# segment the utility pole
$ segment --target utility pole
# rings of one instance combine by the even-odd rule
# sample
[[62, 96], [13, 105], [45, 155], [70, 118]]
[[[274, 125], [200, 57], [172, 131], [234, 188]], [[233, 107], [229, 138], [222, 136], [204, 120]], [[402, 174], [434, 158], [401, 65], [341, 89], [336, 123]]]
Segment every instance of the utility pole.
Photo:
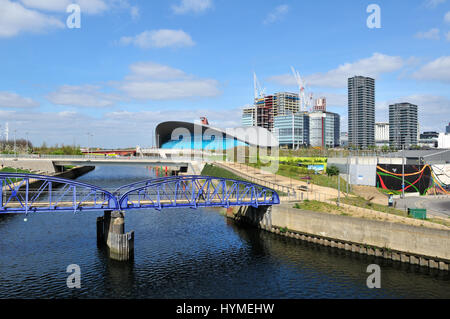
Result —
[[337, 205], [339, 208], [340, 204], [340, 174], [339, 172], [337, 176], [338, 178], [338, 196]]
[[404, 146], [403, 144], [402, 147], [402, 199], [406, 198], [405, 197], [405, 178], [404, 173], [405, 163]]
[[17, 157], [16, 152], [16, 128], [14, 131], [14, 157]]
[[347, 198], [349, 194], [350, 173], [350, 163], [349, 165], [350, 155], [352, 153], [349, 153], [347, 157], [347, 181], [346, 186]]
[[90, 141], [91, 133], [89, 132], [87, 133], [88, 139], [88, 159], [90, 156]]

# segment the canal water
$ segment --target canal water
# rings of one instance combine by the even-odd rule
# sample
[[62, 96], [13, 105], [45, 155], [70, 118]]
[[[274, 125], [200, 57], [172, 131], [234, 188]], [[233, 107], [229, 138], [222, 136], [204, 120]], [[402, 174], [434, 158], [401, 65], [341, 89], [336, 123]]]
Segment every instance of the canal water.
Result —
[[[23, 215], [0, 216], [0, 298], [240, 298], [427, 298], [450, 298], [450, 278], [448, 273], [401, 264], [284, 238], [262, 231], [237, 225], [223, 216], [216, 209], [168, 209], [163, 211], [147, 210], [131, 211], [126, 213], [126, 230], [135, 230], [135, 256], [132, 262], [117, 262], [109, 260], [103, 250], [96, 246], [96, 218], [104, 212], [62, 213], [42, 213], [29, 215], [26, 222]], [[108, 189], [154, 176], [154, 171], [143, 167], [116, 167], [106, 166], [98, 168], [79, 179]], [[367, 289], [367, 266], [374, 263], [381, 266], [381, 289]], [[69, 289], [65, 283], [70, 273], [66, 273], [67, 265], [78, 264], [81, 270], [81, 289]]]

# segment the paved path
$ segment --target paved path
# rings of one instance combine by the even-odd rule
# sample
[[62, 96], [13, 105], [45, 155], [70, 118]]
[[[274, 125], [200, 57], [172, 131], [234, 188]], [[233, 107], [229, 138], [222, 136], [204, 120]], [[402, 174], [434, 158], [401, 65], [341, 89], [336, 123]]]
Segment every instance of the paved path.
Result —
[[[222, 162], [217, 164], [225, 166], [231, 169], [243, 177], [253, 182], [261, 184], [265, 186], [271, 187], [270, 184], [280, 185], [292, 189], [297, 193], [308, 193], [308, 198], [319, 198], [319, 194], [322, 199], [327, 200], [338, 197], [338, 190], [333, 188], [326, 187], [310, 184], [305, 181], [301, 181], [287, 177], [281, 176], [242, 164], [229, 162]], [[341, 191], [341, 197], [346, 195], [343, 188]], [[307, 188], [307, 192], [300, 189], [300, 187]], [[272, 186], [274, 189], [286, 191], [278, 188]]]
[[408, 197], [404, 199], [397, 199], [396, 202], [397, 208], [403, 209], [406, 204], [406, 208], [426, 208], [429, 215], [438, 217], [442, 217], [446, 218], [450, 217], [450, 197], [439, 197], [435, 198], [432, 196], [423, 196], [421, 197]]

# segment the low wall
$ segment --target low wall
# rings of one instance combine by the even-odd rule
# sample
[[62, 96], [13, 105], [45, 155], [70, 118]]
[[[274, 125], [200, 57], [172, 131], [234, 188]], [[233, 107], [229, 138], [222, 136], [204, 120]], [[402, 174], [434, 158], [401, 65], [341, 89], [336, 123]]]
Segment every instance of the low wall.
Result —
[[252, 224], [263, 229], [288, 236], [334, 247], [405, 262], [427, 266], [444, 270], [448, 270], [450, 262], [450, 230], [444, 230], [413, 226], [396, 223], [380, 221], [294, 209], [290, 204], [267, 207], [241, 207], [237, 209], [228, 209], [226, 216]]

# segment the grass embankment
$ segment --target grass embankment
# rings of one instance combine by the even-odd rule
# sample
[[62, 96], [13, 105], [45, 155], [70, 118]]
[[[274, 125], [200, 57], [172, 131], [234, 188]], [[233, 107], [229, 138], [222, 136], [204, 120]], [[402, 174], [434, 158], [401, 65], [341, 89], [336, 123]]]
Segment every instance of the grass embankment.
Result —
[[[345, 197], [340, 199], [342, 203], [358, 207], [395, 215], [405, 217], [412, 218], [414, 217], [409, 216], [407, 211], [374, 203], [371, 202], [361, 197]], [[427, 218], [423, 220], [435, 223], [450, 227], [450, 216], [448, 219], [440, 218]], [[337, 201], [334, 198], [333, 201]]]
[[27, 170], [11, 168], [12, 167], [5, 167], [1, 169], [0, 168], [0, 172], [9, 173], [31, 173], [31, 171]]
[[[5, 167], [1, 169], [0, 168], [0, 172], [9, 173], [28, 173], [26, 174], [32, 173], [31, 171], [27, 170], [11, 168], [12, 167]], [[14, 182], [18, 182], [22, 180], [21, 178], [12, 178], [14, 179], [10, 179]]]
[[[362, 208], [378, 211], [380, 212], [392, 214], [405, 217], [408, 217], [408, 213], [403, 210], [398, 209], [370, 202], [370, 201], [362, 197], [357, 196], [355, 197], [341, 197], [340, 201], [345, 204], [355, 206]], [[338, 199], [333, 199], [334, 202]]]
[[302, 202], [294, 204], [294, 208], [299, 209], [312, 211], [319, 212], [331, 213], [335, 214], [348, 215], [342, 207], [338, 207], [334, 205], [314, 200], [305, 200]]
[[[286, 177], [305, 182], [307, 181], [305, 178], [309, 177], [312, 184], [315, 185], [332, 188], [335, 189], [339, 189], [338, 180], [338, 176], [329, 176], [325, 174], [319, 174], [311, 170], [309, 170], [305, 167], [297, 166], [294, 163], [290, 164], [281, 164], [280, 162], [277, 174], [278, 175]], [[347, 182], [342, 178], [340, 178], [340, 187], [341, 191], [345, 192], [347, 188]], [[253, 167], [260, 168], [263, 166], [260, 164], [248, 164]], [[348, 192], [351, 194], [352, 192]]]
[[229, 171], [211, 164], [206, 164], [203, 169], [200, 175], [209, 176], [222, 178], [226, 178], [244, 181], [248, 182], [249, 181], [245, 179], [240, 177]]

